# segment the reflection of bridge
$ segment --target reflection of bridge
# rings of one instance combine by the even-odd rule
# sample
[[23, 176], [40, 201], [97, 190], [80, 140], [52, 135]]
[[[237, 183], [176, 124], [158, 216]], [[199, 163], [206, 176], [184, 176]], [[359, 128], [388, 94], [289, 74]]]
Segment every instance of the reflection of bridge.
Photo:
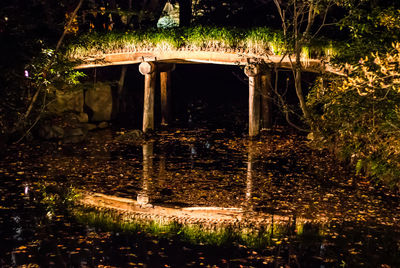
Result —
[[[254, 209], [254, 205], [252, 201], [252, 197], [254, 189], [253, 184], [256, 175], [255, 162], [257, 160], [256, 141], [250, 141], [248, 145], [247, 158], [247, 167], [244, 204], [234, 205], [236, 207], [223, 206], [218, 202], [206, 207], [202, 206], [192, 207], [164, 205], [162, 203], [154, 204], [154, 181], [160, 180], [166, 175], [165, 162], [165, 157], [160, 163], [159, 173], [155, 175], [153, 162], [154, 154], [154, 141], [142, 143], [143, 162], [142, 179], [142, 184], [141, 188], [137, 193], [137, 199], [126, 198], [98, 193], [83, 192], [83, 198], [78, 200], [78, 203], [84, 206], [100, 210], [113, 211], [118, 215], [122, 215], [123, 219], [127, 221], [144, 220], [149, 222], [154, 221], [164, 224], [165, 223], [176, 222], [184, 224], [200, 224], [203, 226], [215, 226], [215, 224], [223, 226], [250, 227], [259, 227], [263, 225], [274, 223], [288, 223], [294, 220], [293, 215], [279, 215], [259, 212]], [[326, 217], [311, 218], [295, 217], [298, 223], [322, 223], [327, 221]]]
[[[97, 193], [85, 193], [81, 199], [79, 199], [78, 204], [99, 210], [107, 211], [111, 211], [121, 216], [120, 220], [127, 221], [144, 220], [148, 222], [156, 221], [162, 224], [167, 224], [173, 222], [184, 224], [199, 224], [203, 227], [221, 225], [217, 227], [233, 226], [240, 227], [250, 227], [255, 228], [274, 223], [288, 224], [295, 219], [291, 216], [276, 215], [272, 214], [246, 211], [239, 208], [209, 207], [187, 207], [183, 208], [160, 206], [141, 206], [136, 200]], [[300, 224], [309, 223], [324, 223], [328, 220], [325, 218], [311, 219], [296, 217], [296, 222]]]
[[[78, 69], [116, 65], [139, 64], [139, 72], [145, 76], [143, 124], [143, 131], [154, 130], [154, 99], [157, 75], [160, 75], [161, 93], [161, 102], [162, 124], [167, 124], [170, 117], [170, 72], [175, 69], [175, 64], [191, 64], [196, 63], [217, 64], [245, 66], [245, 73], [249, 78], [249, 136], [254, 136], [258, 135], [262, 121], [263, 127], [270, 127], [271, 123], [271, 107], [270, 98], [272, 89], [271, 78], [271, 69], [286, 69], [291, 68], [294, 59], [287, 56], [271, 55], [264, 53], [260, 55], [237, 49], [226, 49], [222, 51], [216, 51], [212, 49], [205, 50], [175, 49], [177, 50], [160, 49], [134, 50], [123, 49], [115, 51], [109, 51], [105, 53], [95, 53], [91, 56], [82, 57], [86, 62], [76, 67]], [[309, 72], [330, 72], [337, 73], [337, 71], [322, 60], [316, 59], [302, 58], [302, 70]], [[269, 69], [263, 68], [261, 63], [266, 63]]]

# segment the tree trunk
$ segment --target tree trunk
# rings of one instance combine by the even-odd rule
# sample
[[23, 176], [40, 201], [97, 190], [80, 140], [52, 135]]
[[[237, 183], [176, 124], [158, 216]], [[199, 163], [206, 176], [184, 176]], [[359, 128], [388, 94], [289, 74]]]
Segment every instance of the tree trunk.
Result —
[[189, 26], [191, 22], [192, 12], [192, 1], [190, 0], [179, 0], [179, 7], [180, 7], [179, 11], [180, 15], [179, 13], [180, 26]]
[[302, 78], [301, 57], [301, 50], [302, 46], [299, 43], [299, 41], [296, 41], [295, 48], [295, 53], [296, 59], [294, 65], [294, 72], [295, 86], [296, 94], [298, 98], [300, 106], [301, 109], [305, 120], [308, 122], [310, 117], [309, 118], [309, 113], [306, 104], [303, 91], [302, 88]]

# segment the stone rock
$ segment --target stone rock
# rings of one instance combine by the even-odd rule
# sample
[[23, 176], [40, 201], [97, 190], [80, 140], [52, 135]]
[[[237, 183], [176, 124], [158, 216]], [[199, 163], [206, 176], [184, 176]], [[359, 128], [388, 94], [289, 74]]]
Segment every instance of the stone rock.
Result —
[[54, 139], [60, 139], [64, 137], [64, 129], [60, 127], [55, 125], [52, 125], [45, 123], [41, 125], [38, 131], [39, 137], [40, 137], [47, 140]]
[[63, 138], [63, 143], [74, 143], [72, 144], [83, 142], [85, 138], [85, 136], [81, 135], [76, 135], [78, 136], [73, 135], [75, 136], [68, 136]]
[[65, 129], [64, 132], [64, 137], [73, 136], [81, 136], [86, 135], [85, 131], [81, 128], [73, 128], [71, 129]]
[[112, 90], [110, 85], [105, 83], [96, 83], [95, 87], [87, 90], [85, 94], [85, 104], [92, 110], [93, 114], [90, 120], [93, 121], [108, 121], [112, 119], [112, 106], [113, 102], [112, 95]]
[[97, 127], [101, 129], [107, 128], [109, 125], [107, 122], [102, 122], [100, 123], [99, 123]]
[[55, 112], [53, 113], [59, 114], [68, 111], [72, 111], [81, 113], [83, 112], [84, 102], [84, 97], [83, 90], [67, 90], [69, 91], [56, 90], [55, 93], [55, 101], [49, 104], [48, 108], [50, 112]]
[[121, 132], [121, 135], [116, 138], [116, 139], [118, 142], [129, 143], [141, 142], [143, 139], [143, 132], [140, 130], [134, 130], [126, 132]]
[[87, 124], [82, 125], [87, 131], [91, 131], [97, 128], [96, 124], [87, 123]]
[[63, 141], [65, 143], [77, 143], [81, 142], [85, 139], [87, 132], [87, 130], [82, 128], [69, 128], [64, 130], [64, 134]]
[[143, 132], [141, 130], [135, 129], [137, 130], [133, 130], [126, 133], [123, 135], [126, 135], [126, 137], [133, 138], [142, 138], [143, 136]]
[[79, 113], [77, 116], [77, 120], [81, 123], [85, 123], [89, 122], [89, 119], [88, 114], [84, 113]]

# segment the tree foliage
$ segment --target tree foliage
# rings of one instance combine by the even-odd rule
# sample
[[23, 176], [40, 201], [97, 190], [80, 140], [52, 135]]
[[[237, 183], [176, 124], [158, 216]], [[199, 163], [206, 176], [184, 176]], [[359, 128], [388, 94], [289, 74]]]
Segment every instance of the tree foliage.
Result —
[[385, 52], [391, 49], [391, 44], [400, 38], [400, 22], [399, 18], [400, 12], [400, 1], [379, 1], [364, 0], [359, 2], [350, 1], [345, 6], [349, 13], [340, 21], [340, 28], [343, 32], [347, 32], [348, 37], [337, 58], [337, 62], [345, 62], [356, 63], [362, 57], [374, 51]]
[[399, 21], [400, 3], [396, 1], [366, 0], [362, 1], [344, 1], [342, 6], [348, 10], [347, 14], [340, 22], [341, 30], [348, 33], [348, 38], [343, 47], [338, 49], [338, 53], [335, 60], [347, 74], [345, 77], [336, 77], [322, 76], [325, 81], [330, 81], [327, 85], [323, 83], [318, 83], [308, 96], [308, 104], [310, 108], [315, 141], [320, 146], [330, 148], [355, 168], [356, 172], [366, 174], [380, 182], [384, 182], [394, 186], [400, 187], [400, 143], [399, 139], [400, 129], [400, 68]]
[[[1, 21], [0, 28], [1, 48], [3, 53], [0, 76], [2, 84], [0, 94], [1, 98], [0, 105], [0, 118], [1, 134], [20, 132], [27, 128], [37, 121], [37, 115], [44, 107], [44, 100], [50, 84], [56, 84], [61, 81], [69, 83], [78, 83], [78, 78], [83, 74], [73, 70], [73, 64], [60, 52], [61, 44], [65, 37], [74, 27], [75, 16], [83, 1], [43, 1], [32, 0], [28, 1], [5, 1], [0, 12]], [[43, 97], [42, 101], [36, 102], [39, 96]], [[31, 111], [35, 111], [35, 116], [31, 116]]]
[[357, 172], [363, 171], [377, 179], [398, 186], [400, 181], [400, 128], [400, 43], [395, 43], [390, 51], [386, 53], [374, 53], [361, 59], [356, 65], [347, 64], [347, 69], [350, 73], [346, 79], [337, 79], [322, 91], [318, 86], [310, 95], [308, 104], [313, 110], [313, 118], [318, 130], [318, 141], [336, 151], [344, 159], [351, 161], [354, 165]]

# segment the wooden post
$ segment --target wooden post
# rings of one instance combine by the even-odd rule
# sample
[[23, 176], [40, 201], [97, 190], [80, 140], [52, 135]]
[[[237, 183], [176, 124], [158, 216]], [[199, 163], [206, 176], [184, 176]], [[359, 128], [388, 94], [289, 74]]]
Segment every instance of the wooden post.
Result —
[[254, 137], [259, 134], [260, 126], [260, 91], [259, 86], [260, 82], [259, 73], [259, 68], [255, 65], [249, 65], [245, 67], [245, 73], [249, 79], [249, 136]]
[[268, 72], [261, 74], [261, 86], [260, 84], [261, 92], [261, 99], [262, 119], [262, 129], [271, 129], [272, 127], [272, 100], [271, 102], [272, 94], [271, 72], [266, 71]]
[[154, 130], [154, 99], [156, 82], [156, 78], [155, 65], [150, 62], [142, 62], [139, 66], [139, 70], [141, 74], [145, 75], [144, 103], [143, 120], [143, 127], [142, 129], [144, 133], [148, 132], [150, 130]]
[[117, 108], [117, 112], [125, 112], [126, 109], [125, 100], [123, 100], [123, 96], [124, 83], [127, 69], [127, 65], [123, 65], [121, 71], [120, 78], [118, 83]]
[[167, 125], [170, 121], [170, 86], [171, 82], [170, 77], [170, 73], [169, 71], [167, 72], [161, 72], [160, 75], [160, 79], [161, 99], [161, 125]]
[[175, 64], [172, 64], [169, 69], [164, 70], [160, 72], [160, 78], [161, 100], [161, 125], [168, 125], [171, 121], [171, 73], [175, 68]]

